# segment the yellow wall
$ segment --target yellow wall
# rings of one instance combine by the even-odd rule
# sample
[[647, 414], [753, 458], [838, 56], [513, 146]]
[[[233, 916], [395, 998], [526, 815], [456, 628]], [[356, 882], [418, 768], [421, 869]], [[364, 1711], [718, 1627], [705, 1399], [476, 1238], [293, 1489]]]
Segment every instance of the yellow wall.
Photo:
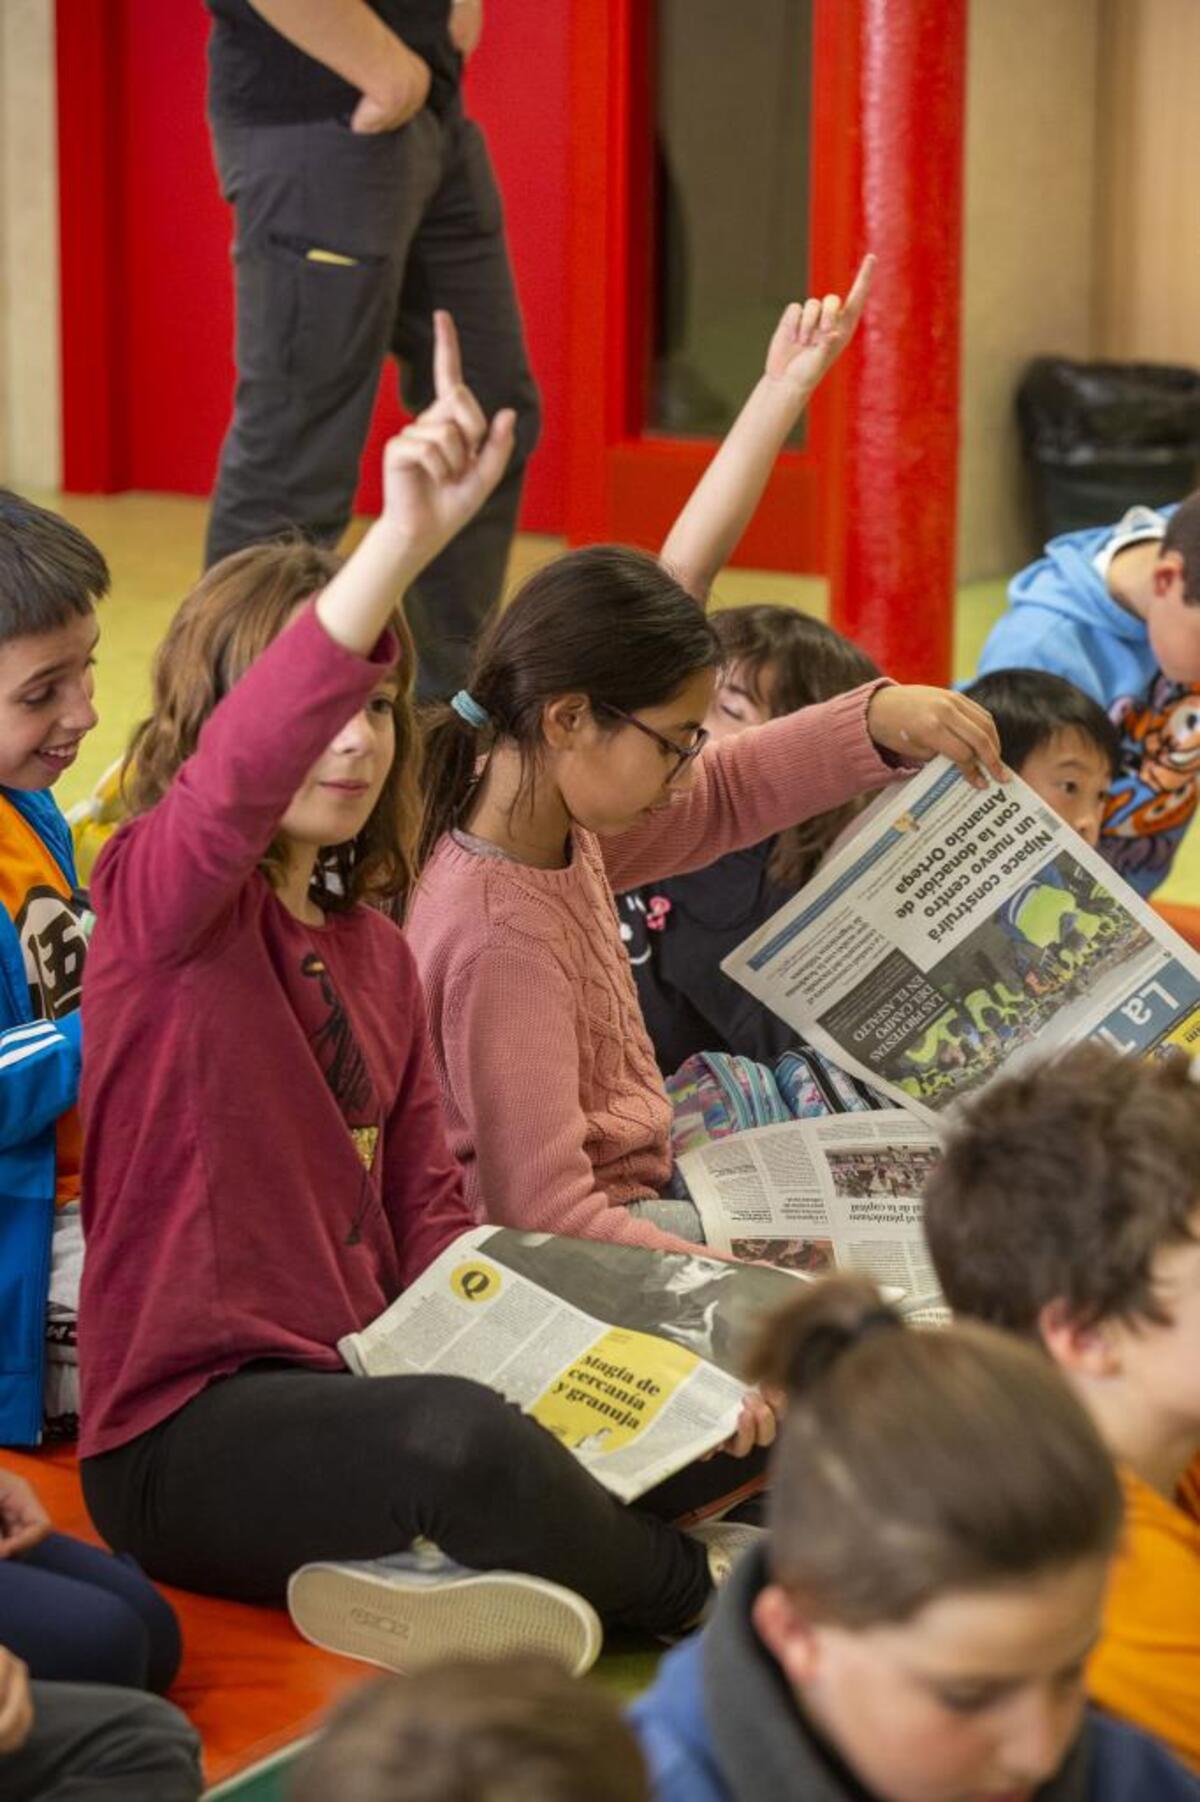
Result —
[[1012, 401], [1022, 369], [1031, 356], [1042, 353], [1087, 357], [1091, 351], [1096, 200], [1097, 72], [1101, 48], [1098, 0], [972, 0], [969, 15], [965, 179], [962, 400], [959, 507], [959, 568], [962, 581], [1005, 574], [1028, 560], [1032, 544]]
[[1100, 88], [1100, 230], [1098, 242], [1096, 313], [1098, 351], [1105, 356], [1200, 364], [1200, 198], [1197, 193], [1196, 90], [1200, 69], [1200, 4], [1195, 0], [1099, 0], [1104, 56]]
[[17, 487], [54, 487], [60, 479], [60, 403], [56, 129], [53, 0], [0, 0], [0, 480]]

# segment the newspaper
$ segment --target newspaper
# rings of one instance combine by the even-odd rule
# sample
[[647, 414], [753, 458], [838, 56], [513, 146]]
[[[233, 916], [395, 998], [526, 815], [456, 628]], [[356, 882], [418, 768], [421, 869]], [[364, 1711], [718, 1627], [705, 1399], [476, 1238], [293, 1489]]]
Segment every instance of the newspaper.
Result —
[[797, 1121], [751, 1129], [685, 1153], [679, 1163], [704, 1224], [707, 1243], [740, 1259], [762, 1260], [813, 1278], [835, 1269], [870, 1276], [909, 1314], [924, 1324], [948, 1318], [925, 1241], [921, 1197], [925, 1180], [940, 1154], [938, 1136], [902, 1109]]
[[348, 1367], [359, 1376], [452, 1374], [485, 1383], [522, 1408], [561, 1440], [613, 1495], [629, 1502], [724, 1442], [734, 1430], [747, 1386], [738, 1378], [748, 1342], [761, 1318], [795, 1295], [795, 1278], [783, 1271], [746, 1267], [702, 1257], [481, 1226], [458, 1237], [390, 1308], [364, 1331], [341, 1339], [338, 1349]]
[[1192, 1056], [1200, 1051], [1200, 957], [1016, 776], [985, 791], [973, 789], [948, 761], [940, 758], [880, 802], [860, 830], [796, 896], [722, 964], [722, 968], [836, 1062], [930, 1124], [1001, 1069], [1084, 1039], [1099, 1037], [1124, 1052], [1155, 1055], [1174, 1045]]

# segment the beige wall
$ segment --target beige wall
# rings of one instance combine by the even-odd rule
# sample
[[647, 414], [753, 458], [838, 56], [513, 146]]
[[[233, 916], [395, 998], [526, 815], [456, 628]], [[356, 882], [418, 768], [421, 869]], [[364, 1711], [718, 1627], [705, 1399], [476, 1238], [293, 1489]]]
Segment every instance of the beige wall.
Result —
[[0, 0], [0, 480], [17, 487], [54, 488], [60, 480], [60, 383], [58, 321], [57, 183], [53, 0]]
[[1200, 4], [1195, 0], [1099, 0], [1104, 48], [1100, 87], [1100, 232], [1098, 242], [1096, 306], [1097, 350], [1105, 356], [1200, 364], [1200, 204], [1196, 190], [1196, 85], [1200, 69]]
[[1029, 558], [1030, 530], [1013, 408], [1015, 388], [1026, 360], [1039, 352], [1084, 357], [1091, 353], [1096, 202], [1097, 88], [1101, 0], [970, 0], [968, 48], [962, 375], [962, 429], [959, 498], [959, 569], [963, 581], [1008, 573]]

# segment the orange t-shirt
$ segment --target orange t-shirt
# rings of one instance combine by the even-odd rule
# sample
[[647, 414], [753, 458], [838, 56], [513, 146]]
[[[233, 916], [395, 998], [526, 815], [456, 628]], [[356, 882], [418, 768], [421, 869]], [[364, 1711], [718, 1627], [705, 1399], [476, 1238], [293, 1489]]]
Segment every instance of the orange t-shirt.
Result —
[[1168, 1501], [1126, 1467], [1121, 1471], [1126, 1507], [1124, 1545], [1115, 1563], [1106, 1606], [1103, 1637], [1089, 1665], [1088, 1687], [1091, 1697], [1105, 1709], [1144, 1728], [1173, 1749], [1192, 1769], [1200, 1772], [1200, 1454], [1183, 1479], [1174, 1502]]
[[[80, 1003], [86, 939], [67, 877], [43, 841], [11, 802], [0, 795], [0, 900], [15, 925], [22, 948], [33, 1016], [42, 1019], [57, 1019], [76, 1010]], [[82, 1128], [77, 1106], [72, 1106], [57, 1121], [56, 1203], [62, 1206], [79, 1199], [82, 1144]]]

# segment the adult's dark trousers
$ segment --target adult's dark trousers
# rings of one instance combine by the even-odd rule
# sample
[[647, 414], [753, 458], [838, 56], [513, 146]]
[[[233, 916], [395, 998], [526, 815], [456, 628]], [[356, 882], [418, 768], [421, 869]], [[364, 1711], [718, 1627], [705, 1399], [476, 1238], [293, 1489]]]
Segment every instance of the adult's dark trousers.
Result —
[[199, 1738], [181, 1711], [159, 1698], [120, 1689], [55, 1683], [33, 1683], [34, 1727], [22, 1749], [0, 1757], [0, 1802], [195, 1802], [202, 1790]]
[[29, 1553], [0, 1561], [0, 1644], [24, 1661], [34, 1679], [166, 1690], [177, 1672], [181, 1656], [181, 1638], [175, 1613], [134, 1562], [55, 1532]]
[[[449, 1376], [370, 1378], [261, 1364], [213, 1383], [170, 1418], [126, 1445], [82, 1462], [84, 1495], [96, 1526], [115, 1549], [130, 1552], [156, 1580], [243, 1600], [279, 1602], [292, 1572], [309, 1561], [371, 1559], [403, 1551], [422, 1536], [464, 1567], [521, 1571], [550, 1579], [585, 1595], [606, 1622], [670, 1634], [696, 1620], [711, 1590], [703, 1546], [652, 1513], [618, 1503], [551, 1434], [484, 1385]], [[723, 1458], [696, 1469], [718, 1484]]]
[[206, 563], [295, 528], [320, 543], [334, 544], [347, 526], [382, 364], [389, 353], [401, 362], [405, 405], [417, 412], [433, 400], [433, 309], [448, 308], [459, 327], [465, 378], [489, 416], [504, 405], [517, 409], [516, 444], [506, 476], [486, 505], [410, 589], [406, 608], [419, 653], [418, 691], [424, 699], [447, 696], [465, 681], [471, 646], [501, 591], [526, 464], [539, 430], [538, 394], [530, 371], [506, 242], [501, 203], [484, 138], [457, 101], [443, 116], [426, 109], [396, 133], [356, 134], [342, 120], [251, 126], [213, 119], [211, 128], [221, 189], [235, 211], [236, 383], [234, 414], [222, 450], [206, 544]]

